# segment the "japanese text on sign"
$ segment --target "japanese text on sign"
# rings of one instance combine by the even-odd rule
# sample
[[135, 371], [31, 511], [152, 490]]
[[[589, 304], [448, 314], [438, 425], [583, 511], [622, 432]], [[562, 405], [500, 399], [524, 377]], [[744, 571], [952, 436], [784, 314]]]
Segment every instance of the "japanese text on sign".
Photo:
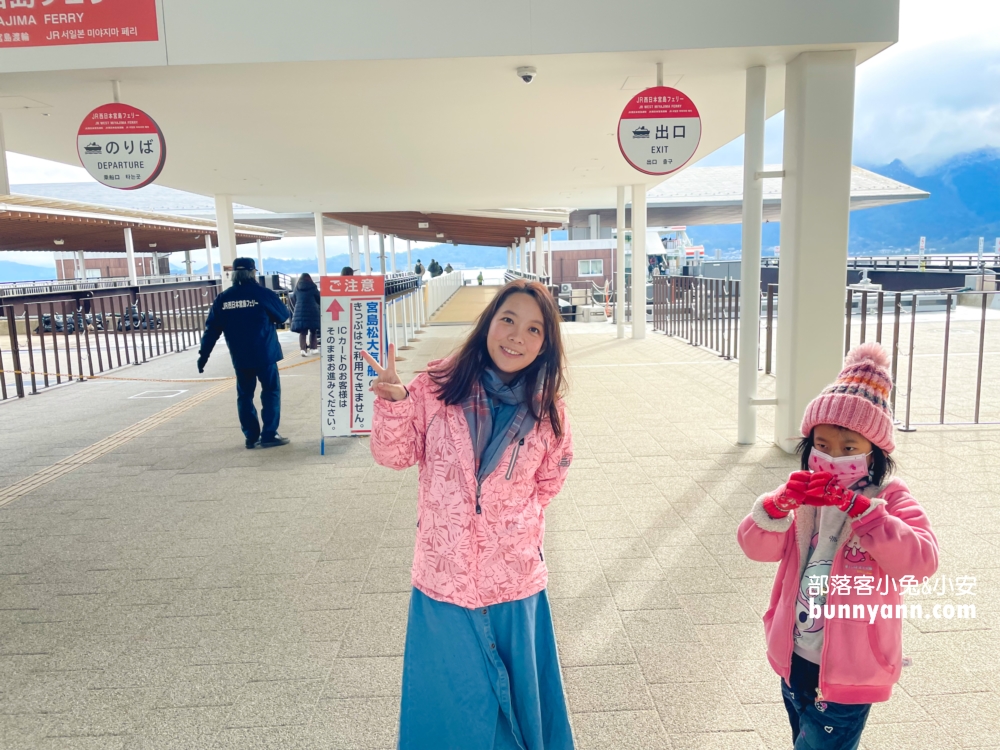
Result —
[[15, 47], [36, 47], [117, 42], [159, 41], [156, 0], [0, 0], [0, 49]]

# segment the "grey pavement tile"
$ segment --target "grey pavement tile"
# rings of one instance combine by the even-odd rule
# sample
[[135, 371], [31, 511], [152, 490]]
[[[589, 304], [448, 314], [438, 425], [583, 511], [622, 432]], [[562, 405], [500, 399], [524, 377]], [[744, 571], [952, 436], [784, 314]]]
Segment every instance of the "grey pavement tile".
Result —
[[335, 583], [347, 581], [364, 581], [371, 563], [370, 558], [349, 558], [337, 560], [324, 560], [317, 563], [306, 579], [306, 583], [310, 584], [327, 583]]
[[571, 572], [549, 572], [547, 591], [550, 599], [573, 597], [605, 597], [611, 595], [611, 591], [602, 571], [598, 570], [575, 574]]
[[699, 629], [685, 611], [678, 609], [663, 609], [661, 610], [641, 610], [621, 612], [622, 621], [632, 643], [637, 646], [658, 643], [696, 643]]
[[40, 739], [37, 744], [32, 747], [37, 750], [123, 750], [127, 741], [127, 737], [121, 736], [89, 736], [69, 737], [62, 736], [51, 738]]
[[774, 671], [768, 661], [737, 660], [722, 662], [718, 664], [730, 686], [742, 704], [781, 702], [780, 683], [781, 679]]
[[150, 708], [177, 708], [232, 705], [248, 682], [253, 670], [253, 664], [215, 664], [209, 665], [189, 666], [180, 672], [172, 683], [159, 692]]
[[50, 715], [38, 714], [20, 714], [12, 715], [0, 714], [0, 747], [16, 749], [37, 747], [47, 732], [54, 718]]
[[293, 680], [282, 681], [251, 682], [245, 686], [225, 723], [226, 728], [299, 725], [308, 724], [323, 688], [323, 680]]
[[943, 729], [963, 747], [970, 747], [994, 741], [997, 736], [996, 726], [1000, 726], [1000, 708], [997, 704], [995, 692], [958, 695], [917, 696], [914, 700], [930, 714], [936, 724]]
[[[919, 703], [903, 689], [897, 685], [894, 689], [890, 701], [873, 704], [867, 724], [894, 724], [910, 722], [926, 722], [935, 720]], [[936, 710], [938, 703], [934, 701]]]
[[548, 528], [548, 515], [546, 521], [547, 529], [545, 537], [545, 550], [551, 552], [558, 550], [568, 550], [577, 549], [590, 550], [592, 547], [589, 534], [584, 530], [554, 531]]
[[557, 636], [557, 645], [560, 663], [564, 667], [605, 665], [614, 664], [636, 664], [636, 656], [625, 632], [622, 628], [610, 629], [594, 627], [575, 630], [559, 629]]
[[677, 750], [766, 750], [766, 746], [757, 731], [734, 731], [729, 732], [694, 733], [690, 734], [670, 734], [671, 747]]
[[212, 625], [213, 629], [265, 629], [277, 627], [285, 617], [291, 607], [288, 602], [280, 599], [254, 599], [250, 600], [234, 600], [228, 604], [225, 612], [216, 617], [201, 619], [212, 619], [217, 621]]
[[665, 581], [613, 581], [608, 584], [618, 609], [622, 611], [653, 609], [680, 609], [678, 598], [670, 584]]
[[82, 672], [31, 672], [19, 675], [5, 685], [0, 703], [0, 714], [56, 714], [71, 711], [78, 701], [87, 694], [87, 688], [98, 673], [90, 671]]
[[[665, 571], [664, 579], [669, 581], [679, 595], [690, 594], [707, 594], [738, 593], [737, 583], [727, 576], [720, 567], [669, 567], [661, 561], [661, 565]], [[661, 553], [666, 548], [660, 548]]]
[[602, 666], [570, 667], [564, 668], [564, 686], [570, 709], [575, 712], [647, 710], [653, 707], [649, 692], [641, 671], [637, 665], [604, 665]]
[[57, 715], [47, 735], [52, 738], [111, 735], [119, 736], [134, 733], [141, 723], [143, 715], [156, 703], [164, 690], [160, 687], [139, 689], [123, 689], [89, 690], [80, 696], [70, 711]]
[[298, 611], [307, 611], [345, 609], [352, 608], [362, 590], [363, 584], [357, 581], [345, 581], [333, 583], [320, 583], [304, 585], [297, 588], [297, 594], [292, 603], [292, 608]]
[[312, 750], [319, 747], [311, 742], [311, 738], [305, 725], [293, 725], [289, 726], [264, 726], [241, 728], [229, 728], [221, 730], [210, 738], [210, 742], [203, 747], [216, 750]]
[[923, 696], [944, 696], [948, 694], [970, 694], [990, 691], [990, 687], [985, 681], [964, 666], [969, 663], [963, 655], [947, 651], [925, 652], [909, 666], [903, 669], [898, 684], [908, 693], [916, 698]]
[[605, 598], [563, 598], [552, 601], [550, 606], [554, 623], [559, 632], [564, 632], [572, 630], [601, 630], [620, 629], [623, 625], [614, 600], [610, 597]]
[[364, 656], [402, 656], [405, 642], [406, 615], [410, 594], [363, 594], [359, 599], [360, 605], [344, 637], [340, 655], [345, 657]]
[[[933, 722], [918, 722], [916, 723], [866, 725], [862, 738], [862, 747], [866, 750], [925, 750], [930, 747], [936, 750], [957, 750], [962, 747], [959, 739], [946, 729]], [[992, 736], [996, 737], [994, 728]]]
[[667, 579], [667, 574], [654, 557], [647, 558], [621, 558], [601, 560], [600, 564], [607, 582], [636, 581], [659, 581]]
[[551, 551], [546, 557], [546, 565], [549, 571], [556, 572], [579, 573], [583, 571], [596, 571], [601, 569], [600, 563], [593, 551], [584, 549], [570, 549], [566, 550]]
[[655, 711], [626, 711], [574, 713], [573, 718], [574, 739], [579, 750], [607, 750], [611, 748], [618, 750], [670, 750], [671, 744]]
[[311, 744], [303, 745], [311, 750], [376, 750], [386, 750], [396, 746], [399, 722], [399, 699], [394, 697], [388, 698], [365, 698], [323, 700], [317, 707], [310, 725], [304, 734]]
[[354, 615], [354, 610], [336, 610], [292, 611], [273, 632], [273, 642], [286, 641], [315, 641], [326, 642], [339, 641], [344, 635]]
[[292, 680], [323, 679], [327, 677], [339, 650], [340, 642], [304, 641], [282, 641], [271, 643], [260, 656], [257, 664], [250, 676], [251, 681]]
[[750, 608], [741, 594], [737, 593], [733, 594], [725, 593], [721, 594], [686, 594], [678, 595], [678, 600], [682, 607], [691, 617], [693, 622], [700, 624], [750, 623], [757, 621], [758, 616], [754, 610]]
[[321, 696], [321, 702], [318, 711], [323, 711], [323, 701], [334, 699], [369, 697], [392, 697], [401, 695], [403, 657], [356, 657], [354, 658], [339, 658], [334, 661]]
[[[754, 731], [753, 723], [726, 682], [713, 681], [692, 683], [666, 683], [653, 685], [649, 688], [663, 724], [669, 735], [705, 732], [719, 732]], [[689, 707], [697, 705], [699, 710], [693, 712]]]
[[274, 637], [275, 629], [245, 629], [241, 630], [218, 630], [199, 633], [190, 654], [189, 664], [193, 666], [220, 664], [256, 663]]
[[171, 685], [181, 674], [190, 663], [195, 649], [189, 648], [176, 649], [172, 648], [158, 649], [143, 645], [139, 645], [120, 652], [110, 660], [104, 668], [96, 673], [89, 685], [90, 689], [129, 688], [141, 688]]
[[228, 706], [200, 706], [202, 707], [171, 709], [151, 709], [144, 714], [142, 722], [137, 731], [127, 739], [127, 750], [198, 750], [211, 747], [230, 709]]
[[653, 554], [646, 543], [641, 537], [633, 536], [623, 537], [595, 537], [593, 542], [594, 550], [602, 564], [624, 559], [653, 558]]
[[413, 587], [412, 580], [411, 567], [374, 567], [370, 569], [364, 583], [363, 593], [395, 593], [409, 592]]
[[[743, 706], [752, 723], [768, 750], [789, 750], [792, 744], [791, 729], [786, 710], [782, 702], [772, 703], [748, 704]], [[775, 687], [776, 691], [780, 692], [779, 688]]]
[[633, 640], [633, 648], [646, 680], [649, 684], [666, 683], [682, 683], [720, 681], [725, 679], [712, 653], [705, 647], [683, 642], [671, 641], [654, 641], [638, 643]]

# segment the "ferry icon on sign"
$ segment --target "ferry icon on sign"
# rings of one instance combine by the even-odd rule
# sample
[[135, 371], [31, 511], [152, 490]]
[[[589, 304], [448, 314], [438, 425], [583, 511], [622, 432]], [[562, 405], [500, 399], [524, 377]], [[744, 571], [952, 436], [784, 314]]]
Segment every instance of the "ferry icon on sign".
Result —
[[645, 126], [641, 126], [633, 131], [633, 138], [649, 138], [650, 132]]
[[102, 147], [98, 144], [93, 142], [84, 147], [84, 152], [87, 154], [101, 154], [103, 151]]

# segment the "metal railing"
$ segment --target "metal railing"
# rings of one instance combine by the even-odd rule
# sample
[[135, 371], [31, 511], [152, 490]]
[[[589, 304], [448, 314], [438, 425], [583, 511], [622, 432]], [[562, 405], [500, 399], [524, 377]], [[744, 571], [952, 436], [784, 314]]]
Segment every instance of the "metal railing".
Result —
[[209, 310], [219, 291], [218, 283], [177, 288], [167, 285], [146, 291], [99, 295], [78, 299], [66, 298], [41, 301], [34, 294], [26, 301], [0, 306], [0, 324], [5, 324], [6, 336], [0, 338], [0, 400], [34, 394], [65, 382], [83, 381], [126, 366], [141, 364], [154, 357], [199, 346]]
[[429, 320], [457, 291], [463, 284], [463, 275], [457, 271], [450, 273], [444, 273], [436, 277], [432, 277], [429, 282], [424, 285], [425, 291], [425, 318]]
[[[849, 256], [847, 266], [849, 270], [871, 269], [876, 270], [937, 270], [974, 269], [980, 266], [978, 252], [967, 254], [934, 254], [914, 255], [856, 256]], [[989, 268], [1000, 267], [1000, 256], [996, 253], [985, 253], [982, 257], [982, 266]], [[763, 268], [775, 268], [780, 266], [780, 257], [766, 257], [761, 259]]]
[[[62, 293], [80, 292], [133, 286], [128, 277], [104, 277], [91, 279], [6, 282], [0, 283], [0, 297], [5, 298], [29, 294]], [[176, 275], [138, 276], [136, 286], [143, 286], [211, 281], [212, 277], [206, 274]]]
[[692, 345], [709, 349], [725, 359], [736, 358], [738, 350], [740, 281], [734, 280], [694, 277], [673, 276], [669, 277], [653, 277], [653, 330], [662, 332], [669, 336], [685, 339]]

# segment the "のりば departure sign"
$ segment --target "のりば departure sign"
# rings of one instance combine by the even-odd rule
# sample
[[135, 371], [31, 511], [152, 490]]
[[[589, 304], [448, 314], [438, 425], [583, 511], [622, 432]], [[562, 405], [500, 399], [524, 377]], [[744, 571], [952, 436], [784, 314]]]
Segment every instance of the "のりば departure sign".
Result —
[[618, 142], [622, 154], [632, 167], [646, 174], [660, 176], [669, 174], [683, 167], [695, 155], [701, 136], [701, 122], [699, 112], [690, 98], [682, 92], [670, 87], [660, 86], [644, 90], [629, 100], [620, 117], [618, 131]]
[[109, 187], [127, 190], [140, 188], [153, 182], [163, 169], [166, 153], [166, 145], [162, 133], [154, 120], [141, 110], [126, 104], [112, 103], [96, 108], [86, 116], [78, 132], [78, 152], [81, 163], [97, 181]]

